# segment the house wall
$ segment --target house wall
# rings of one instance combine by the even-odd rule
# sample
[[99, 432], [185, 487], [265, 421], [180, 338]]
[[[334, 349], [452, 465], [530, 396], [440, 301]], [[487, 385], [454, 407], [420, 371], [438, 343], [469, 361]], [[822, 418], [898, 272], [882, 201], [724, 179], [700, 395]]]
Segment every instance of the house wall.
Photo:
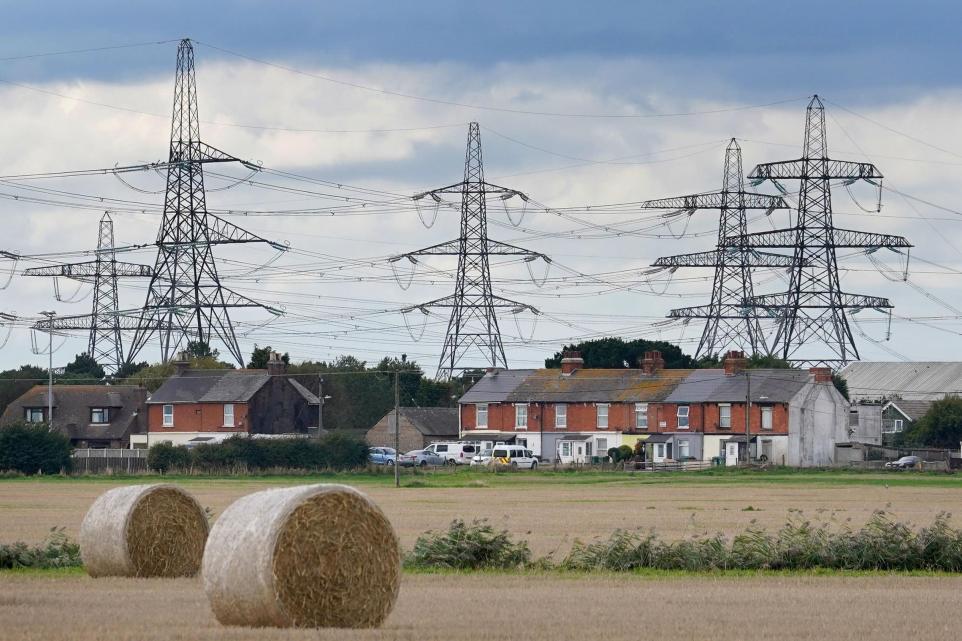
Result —
[[[430, 439], [421, 434], [402, 411], [398, 439], [400, 452], [406, 452], [417, 449], [422, 449], [431, 443], [440, 440], [456, 440], [456, 435], [449, 439]], [[382, 419], [366, 433], [366, 440], [371, 446], [390, 447], [395, 447], [395, 435], [393, 429], [393, 411]]]
[[850, 407], [848, 424], [849, 440], [856, 442], [880, 445], [882, 441], [882, 404], [877, 404], [858, 403]]
[[147, 408], [148, 416], [148, 428], [151, 433], [204, 432], [221, 432], [225, 433], [238, 432], [248, 433], [248, 408], [246, 403], [234, 403], [234, 428], [227, 428], [223, 426], [223, 403], [174, 403], [173, 407], [174, 411], [174, 425], [170, 427], [163, 427], [163, 404], [148, 404]]
[[835, 461], [835, 444], [849, 441], [848, 428], [849, 404], [831, 383], [808, 383], [792, 400], [789, 407], [791, 429], [788, 436], [787, 453], [787, 464], [791, 466], [807, 467], [832, 465]]
[[316, 405], [312, 406], [307, 401], [284, 376], [274, 376], [251, 397], [249, 405], [249, 429], [250, 433], [271, 434], [309, 433], [308, 427], [316, 427], [318, 423], [318, 411]]

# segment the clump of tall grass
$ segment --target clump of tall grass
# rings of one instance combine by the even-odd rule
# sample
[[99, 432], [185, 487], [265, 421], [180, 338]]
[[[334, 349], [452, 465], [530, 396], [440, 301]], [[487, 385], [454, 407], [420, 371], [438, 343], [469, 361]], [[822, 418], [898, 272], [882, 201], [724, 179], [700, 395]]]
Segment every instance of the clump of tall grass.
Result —
[[39, 569], [70, 567], [76, 567], [82, 565], [79, 545], [71, 541], [64, 532], [64, 528], [52, 528], [45, 540], [39, 545], [32, 546], [22, 541], [9, 544], [0, 544], [0, 569], [34, 568]]
[[515, 542], [506, 530], [496, 531], [486, 520], [476, 520], [469, 524], [459, 519], [453, 521], [446, 531], [429, 531], [418, 538], [412, 551], [405, 560], [405, 567], [423, 569], [433, 568], [462, 570], [523, 568], [531, 565], [531, 552], [526, 541]]

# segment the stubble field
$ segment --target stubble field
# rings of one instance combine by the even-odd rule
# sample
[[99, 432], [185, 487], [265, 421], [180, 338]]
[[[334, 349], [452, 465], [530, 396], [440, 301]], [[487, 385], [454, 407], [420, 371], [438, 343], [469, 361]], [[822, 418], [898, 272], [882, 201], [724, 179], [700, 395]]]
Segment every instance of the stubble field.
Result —
[[[92, 580], [77, 572], [0, 573], [0, 639], [296, 639], [300, 638], [377, 639], [605, 639], [670, 638], [760, 639], [893, 638], [904, 635], [922, 639], [950, 638], [962, 603], [962, 576], [764, 574], [706, 574], [581, 575], [568, 573], [488, 574], [405, 574], [398, 606], [381, 631], [256, 631], [221, 628], [210, 613], [199, 581]], [[407, 550], [424, 530], [443, 528], [454, 518], [485, 518], [529, 542], [536, 555], [565, 553], [575, 538], [605, 537], [617, 528], [653, 528], [662, 538], [673, 539], [704, 532], [734, 534], [753, 522], [774, 530], [800, 510], [804, 517], [859, 525], [881, 508], [903, 521], [925, 526], [941, 511], [954, 512], [962, 519], [962, 482], [938, 477], [814, 475], [634, 477], [611, 475], [458, 475], [404, 479], [420, 487], [391, 488], [386, 477], [347, 477], [384, 507]], [[87, 508], [97, 495], [115, 485], [138, 480], [0, 480], [0, 541], [40, 541], [52, 526], [62, 526], [74, 537]], [[265, 487], [310, 482], [306, 479], [187, 479], [176, 480], [218, 515], [233, 499]]]

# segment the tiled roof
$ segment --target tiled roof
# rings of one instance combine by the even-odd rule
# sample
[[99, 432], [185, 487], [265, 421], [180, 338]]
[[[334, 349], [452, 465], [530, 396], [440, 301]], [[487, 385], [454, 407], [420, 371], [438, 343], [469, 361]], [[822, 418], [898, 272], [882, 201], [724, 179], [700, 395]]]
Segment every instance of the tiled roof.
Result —
[[[70, 438], [78, 440], [109, 440], [122, 439], [129, 434], [141, 432], [146, 420], [141, 411], [148, 392], [145, 388], [123, 385], [55, 385], [53, 389], [53, 426], [66, 433]], [[36, 385], [9, 404], [0, 419], [5, 424], [23, 419], [25, 407], [47, 407], [47, 385]], [[91, 425], [90, 408], [107, 408], [109, 424], [104, 425]]]
[[169, 378], [149, 399], [150, 404], [188, 402], [206, 402], [219, 403], [246, 402], [271, 379], [267, 370], [230, 370], [226, 369], [212, 370], [188, 369]]
[[579, 369], [569, 375], [563, 375], [560, 369], [540, 369], [536, 370], [506, 370], [487, 374], [460, 399], [461, 403], [494, 402], [656, 402], [664, 399], [692, 370], [661, 370], [654, 374], [645, 374], [641, 369]]
[[518, 370], [502, 370], [487, 373], [479, 380], [461, 397], [460, 402], [464, 403], [493, 402], [499, 402], [504, 400], [527, 376], [539, 370], [529, 369], [520, 369]]
[[934, 400], [912, 400], [896, 399], [889, 402], [900, 412], [913, 422], [918, 420], [926, 414], [934, 402]]
[[[676, 387], [672, 393], [664, 400], [670, 403], [717, 402], [744, 402], [749, 382], [747, 375], [726, 375], [724, 369], [704, 369], [692, 371], [685, 381]], [[750, 369], [750, 382], [752, 402], [788, 402], [811, 380], [808, 371], [792, 369]]]
[[840, 371], [848, 384], [851, 400], [889, 398], [896, 396], [910, 400], [938, 400], [949, 394], [962, 394], [962, 362], [870, 362], [863, 361], [851, 363]]
[[407, 418], [418, 431], [426, 436], [457, 437], [459, 429], [458, 408], [415, 408], [407, 407], [400, 410], [403, 417]]

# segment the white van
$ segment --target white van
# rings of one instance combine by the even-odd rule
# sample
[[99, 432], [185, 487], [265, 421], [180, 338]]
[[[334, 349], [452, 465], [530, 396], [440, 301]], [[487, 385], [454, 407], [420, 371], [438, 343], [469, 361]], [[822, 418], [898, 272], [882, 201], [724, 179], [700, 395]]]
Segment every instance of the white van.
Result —
[[538, 465], [538, 461], [535, 457], [532, 451], [521, 446], [513, 445], [498, 445], [493, 448], [491, 456], [491, 463], [495, 465], [507, 465], [514, 468], [519, 468], [536, 469]]
[[423, 450], [427, 452], [432, 452], [443, 458], [450, 464], [465, 465], [470, 464], [472, 458], [480, 452], [480, 447], [474, 443], [452, 442], [433, 443]]

